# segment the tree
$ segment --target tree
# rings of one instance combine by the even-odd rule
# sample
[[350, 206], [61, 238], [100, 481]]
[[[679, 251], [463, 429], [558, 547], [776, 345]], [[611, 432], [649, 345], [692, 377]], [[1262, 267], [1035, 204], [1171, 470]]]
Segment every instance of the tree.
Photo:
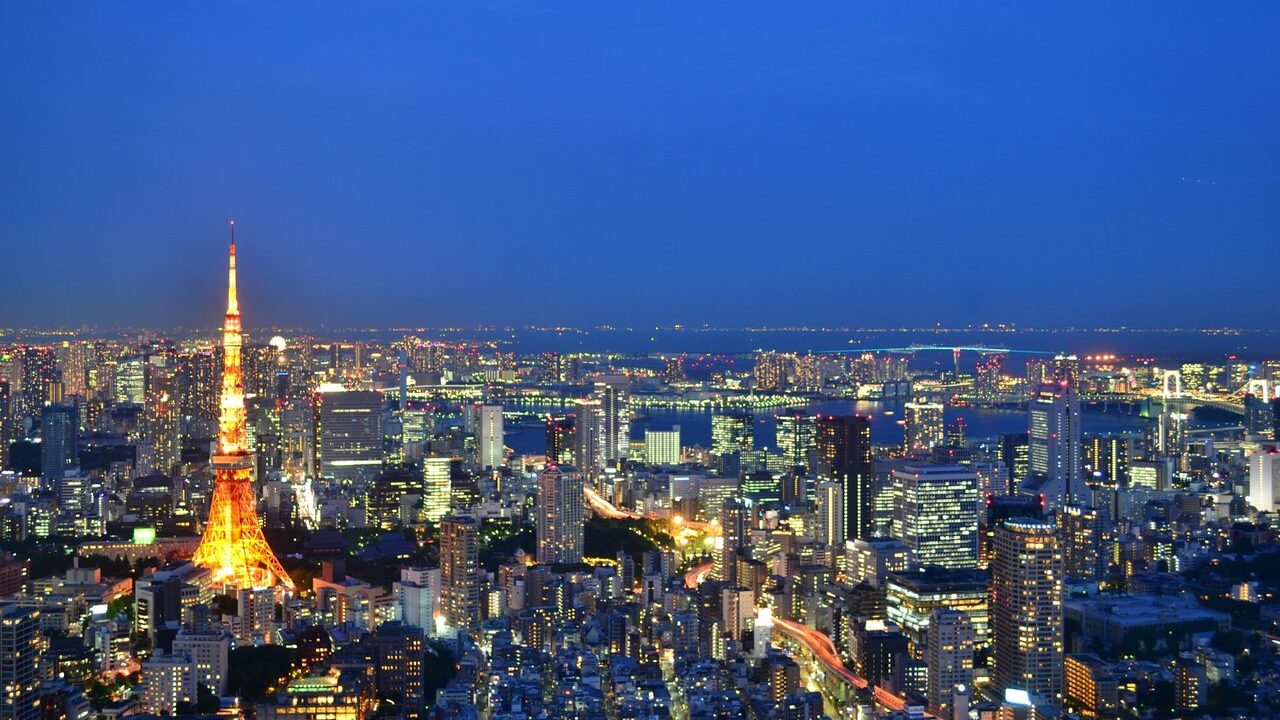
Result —
[[281, 683], [293, 665], [293, 653], [289, 648], [278, 645], [263, 645], [233, 648], [229, 654], [228, 693], [234, 695], [239, 695], [246, 704], [261, 700], [275, 687]]
[[434, 697], [436, 691], [445, 687], [456, 673], [456, 661], [453, 653], [447, 644], [438, 640], [432, 640], [427, 643], [424, 666], [424, 686], [426, 697]]
[[1213, 647], [1219, 650], [1235, 655], [1239, 654], [1244, 647], [1245, 639], [1244, 633], [1239, 630], [1234, 629], [1230, 630], [1216, 632], [1212, 637], [1210, 642]]
[[218, 694], [213, 688], [205, 684], [199, 684], [197, 691], [197, 701], [195, 705], [195, 712], [201, 714], [215, 714], [221, 709], [221, 703]]

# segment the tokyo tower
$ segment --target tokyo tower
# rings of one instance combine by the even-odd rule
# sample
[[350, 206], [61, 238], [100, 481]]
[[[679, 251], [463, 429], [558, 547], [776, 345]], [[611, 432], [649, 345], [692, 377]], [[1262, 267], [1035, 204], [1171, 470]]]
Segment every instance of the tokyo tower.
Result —
[[266, 541], [257, 519], [251, 471], [254, 457], [247, 447], [247, 426], [241, 358], [242, 336], [237, 291], [235, 224], [233, 219], [230, 223], [229, 271], [227, 303], [223, 332], [224, 365], [221, 394], [218, 447], [211, 460], [215, 475], [215, 485], [206, 528], [193, 558], [194, 565], [212, 570], [215, 583], [240, 589], [267, 587], [283, 584], [292, 590], [293, 583]]

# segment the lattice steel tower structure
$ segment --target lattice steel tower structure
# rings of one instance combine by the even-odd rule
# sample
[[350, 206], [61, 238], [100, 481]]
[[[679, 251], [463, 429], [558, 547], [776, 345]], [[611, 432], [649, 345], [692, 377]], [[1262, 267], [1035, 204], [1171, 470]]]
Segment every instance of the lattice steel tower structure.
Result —
[[194, 565], [212, 570], [216, 583], [241, 589], [284, 585], [292, 590], [293, 583], [266, 541], [258, 521], [251, 472], [255, 458], [247, 446], [248, 441], [241, 354], [242, 343], [241, 320], [237, 295], [235, 224], [233, 219], [230, 223], [229, 269], [227, 305], [223, 331], [224, 363], [221, 394], [218, 447], [211, 460], [215, 475], [215, 485], [207, 523], [201, 542], [193, 558]]

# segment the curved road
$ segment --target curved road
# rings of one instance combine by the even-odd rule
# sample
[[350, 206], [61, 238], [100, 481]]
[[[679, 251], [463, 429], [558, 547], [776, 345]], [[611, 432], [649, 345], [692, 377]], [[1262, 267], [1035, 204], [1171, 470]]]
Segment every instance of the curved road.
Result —
[[[858, 689], [866, 689], [869, 685], [867, 680], [848, 669], [840, 658], [830, 637], [806, 626], [789, 620], [774, 617], [774, 632], [780, 632], [803, 644], [831, 671]], [[905, 705], [905, 699], [879, 686], [873, 686], [872, 692], [877, 702], [892, 710], [902, 710]], [[697, 588], [712, 570], [712, 563], [708, 562], [691, 568], [683, 577], [687, 588]], [[925, 712], [925, 718], [936, 718], [936, 716]]]
[[[780, 618], [774, 618], [774, 631], [780, 632], [805, 645], [828, 669], [859, 689], [868, 688], [868, 681], [845, 667], [829, 637], [804, 625]], [[872, 692], [875, 700], [883, 706], [892, 710], [902, 710], [905, 705], [905, 699], [879, 686], [872, 686]], [[937, 718], [926, 712], [924, 718]]]
[[714, 563], [708, 562], [691, 568], [684, 576], [685, 586], [690, 589], [698, 587], [711, 571]]
[[[645, 519], [643, 515], [637, 512], [620, 509], [606, 499], [593, 489], [588, 487], [584, 487], [584, 497], [588, 505], [600, 516], [612, 519]], [[685, 520], [683, 526], [695, 531], [705, 532], [711, 527], [709, 523]], [[648, 519], [661, 520], [666, 518], [660, 518], [652, 514]]]

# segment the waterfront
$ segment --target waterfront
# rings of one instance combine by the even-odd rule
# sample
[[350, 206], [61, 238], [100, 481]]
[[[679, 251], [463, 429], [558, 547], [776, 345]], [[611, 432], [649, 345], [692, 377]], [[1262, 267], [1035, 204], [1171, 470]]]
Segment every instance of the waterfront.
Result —
[[[710, 447], [712, 409], [680, 409], [646, 408], [643, 415], [632, 425], [632, 439], [643, 440], [645, 429], [669, 430], [676, 425], [680, 425], [682, 445]], [[812, 413], [839, 414], [859, 413], [872, 416], [872, 438], [874, 443], [884, 445], [901, 444], [903, 436], [901, 404], [861, 401], [827, 400], [800, 406]], [[1027, 431], [1027, 413], [1024, 409], [1006, 408], [946, 407], [945, 420], [949, 424], [963, 418], [969, 441], [992, 439], [1000, 435]], [[1085, 434], [1107, 434], [1138, 433], [1142, 431], [1144, 419], [1135, 413], [1087, 411], [1082, 414], [1082, 429]], [[506, 443], [519, 454], [539, 454], [545, 450], [545, 437], [541, 422], [507, 422]], [[757, 447], [774, 448], [776, 430], [773, 411], [754, 412]], [[548, 405], [521, 408], [530, 412], [564, 414], [571, 406]]]

